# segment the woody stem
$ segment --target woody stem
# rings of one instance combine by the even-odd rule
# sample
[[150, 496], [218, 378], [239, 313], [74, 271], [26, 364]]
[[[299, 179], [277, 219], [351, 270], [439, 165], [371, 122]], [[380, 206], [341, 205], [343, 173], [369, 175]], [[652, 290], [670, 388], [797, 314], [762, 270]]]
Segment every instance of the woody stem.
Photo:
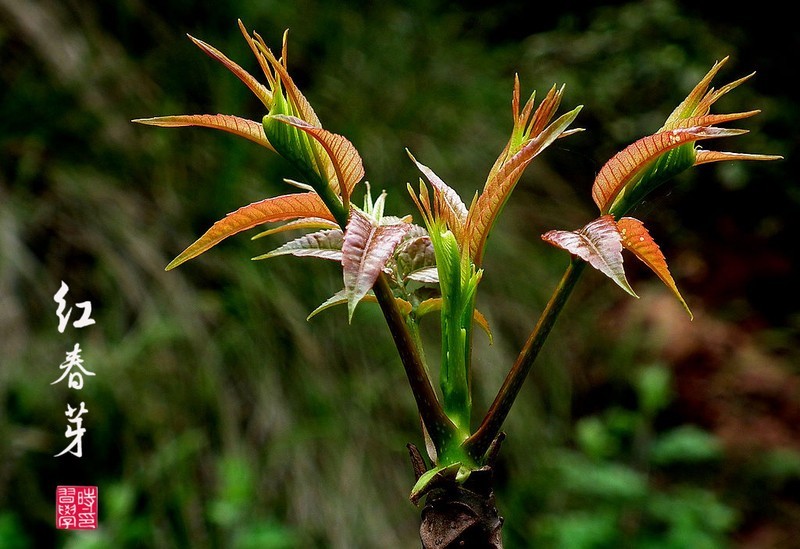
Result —
[[[433, 387], [415, 341], [403, 317], [398, 308], [393, 294], [385, 275], [381, 272], [372, 288], [385, 318], [407, 376], [422, 422], [438, 448], [444, 447], [454, 436], [457, 428], [445, 413]], [[343, 230], [347, 225], [349, 212], [337, 197], [321, 196]]]
[[480, 461], [486, 453], [492, 442], [499, 434], [502, 426], [535, 360], [586, 265], [582, 260], [573, 257], [570, 263], [542, 313], [535, 327], [529, 336], [478, 429], [464, 443], [464, 447], [473, 458]]

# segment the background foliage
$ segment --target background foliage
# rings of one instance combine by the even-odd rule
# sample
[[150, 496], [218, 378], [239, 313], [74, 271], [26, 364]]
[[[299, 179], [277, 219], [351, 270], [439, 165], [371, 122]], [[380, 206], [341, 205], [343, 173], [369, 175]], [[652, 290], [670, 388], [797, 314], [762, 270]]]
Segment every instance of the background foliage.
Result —
[[[289, 66], [328, 129], [349, 136], [363, 156], [372, 187], [389, 191], [389, 213], [413, 211], [403, 187], [418, 178], [404, 151], [405, 146], [466, 197], [478, 187], [507, 137], [512, 76], [518, 71], [525, 91], [566, 83], [566, 105], [586, 104], [577, 122], [588, 130], [548, 150], [527, 172], [490, 243], [479, 306], [494, 327], [494, 346], [476, 338], [476, 411], [485, 409], [567, 261], [538, 238], [549, 228], [577, 228], [594, 217], [588, 191], [594, 174], [611, 153], [655, 129], [715, 60], [731, 54], [725, 82], [757, 69], [755, 80], [724, 99], [726, 112], [758, 107], [765, 112], [745, 124], [753, 133], [734, 142], [735, 150], [783, 154], [783, 163], [714, 165], [692, 171], [673, 194], [654, 200], [645, 215], [697, 317], [693, 323], [654, 278], [638, 270], [630, 276], [642, 299], [633, 301], [594, 272], [584, 276], [507, 423], [498, 494], [508, 547], [796, 547], [800, 536], [800, 396], [796, 240], [800, 194], [795, 180], [798, 109], [791, 78], [799, 34], [766, 1], [739, 12], [718, 2], [559, 3], [532, 8], [528, 2], [349, 2], [106, 2], [0, 0], [0, 410], [0, 547], [409, 547], [415, 538], [419, 512], [405, 499], [413, 480], [404, 444], [421, 442], [405, 378], [377, 308], [361, 306], [348, 328], [343, 311], [331, 310], [306, 323], [305, 316], [342, 284], [336, 267], [295, 258], [248, 262], [275, 243], [237, 238], [170, 274], [164, 265], [226, 211], [283, 190], [287, 166], [249, 142], [206, 130], [162, 130], [132, 126], [131, 118], [174, 113], [227, 112], [257, 119], [262, 110], [243, 85], [197, 50], [183, 35], [188, 32], [218, 47], [255, 74], [256, 68], [235, 26], [238, 17], [277, 47], [284, 28], [290, 28]], [[95, 372], [79, 395], [89, 408], [83, 458], [53, 457], [64, 445], [64, 408], [75, 393], [50, 384], [73, 343], [81, 342], [87, 368]], [[53, 529], [54, 488], [59, 484], [97, 484], [101, 492], [100, 530], [67, 534]], [[53, 296], [63, 279], [74, 301], [91, 300], [97, 325], [58, 334]]]

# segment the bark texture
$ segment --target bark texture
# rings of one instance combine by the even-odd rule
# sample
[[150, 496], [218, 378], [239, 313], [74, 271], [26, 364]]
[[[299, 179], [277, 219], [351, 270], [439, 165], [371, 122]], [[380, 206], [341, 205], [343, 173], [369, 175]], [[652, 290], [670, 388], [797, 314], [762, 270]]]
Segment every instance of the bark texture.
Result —
[[[472, 472], [466, 482], [460, 483], [453, 478], [440, 478], [425, 496], [425, 504], [421, 513], [420, 539], [423, 549], [502, 549], [502, 530], [503, 520], [496, 507], [493, 486], [493, 471], [490, 464]], [[424, 461], [415, 447], [409, 444], [411, 458], [417, 478], [424, 472]]]

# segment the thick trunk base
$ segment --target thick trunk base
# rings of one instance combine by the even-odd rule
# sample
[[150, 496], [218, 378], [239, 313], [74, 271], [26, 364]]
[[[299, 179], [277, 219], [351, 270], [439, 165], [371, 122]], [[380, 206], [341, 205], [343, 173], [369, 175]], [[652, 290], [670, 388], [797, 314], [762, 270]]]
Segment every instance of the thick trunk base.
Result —
[[497, 510], [492, 485], [492, 468], [487, 466], [473, 472], [463, 485], [455, 483], [437, 487], [427, 494], [426, 502], [421, 514], [420, 537], [423, 549], [499, 549], [503, 547], [501, 534], [503, 521]]

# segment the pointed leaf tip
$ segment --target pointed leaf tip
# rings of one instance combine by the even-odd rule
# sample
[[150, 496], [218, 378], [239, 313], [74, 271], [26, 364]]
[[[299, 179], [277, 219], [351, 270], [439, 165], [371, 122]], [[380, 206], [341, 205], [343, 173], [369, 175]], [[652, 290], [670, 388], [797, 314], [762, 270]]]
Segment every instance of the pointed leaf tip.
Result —
[[342, 249], [342, 261], [345, 292], [348, 304], [348, 317], [350, 321], [357, 305], [372, 287], [397, 246], [412, 225], [405, 223], [382, 225], [375, 223], [367, 216], [354, 208], [345, 231]]
[[168, 264], [166, 270], [170, 270], [189, 260], [198, 256], [228, 237], [243, 231], [265, 223], [290, 220], [306, 217], [317, 217], [333, 221], [333, 217], [317, 194], [313, 193], [298, 193], [269, 198], [240, 208], [213, 224], [211, 228], [203, 235]]
[[631, 217], [622, 217], [617, 224], [622, 240], [622, 245], [631, 252], [653, 271], [672, 292], [680, 302], [692, 320], [693, 314], [680, 292], [670, 272], [663, 254], [641, 221]]
[[135, 119], [131, 121], [139, 124], [163, 127], [187, 127], [191, 126], [218, 129], [247, 139], [274, 151], [264, 132], [262, 125], [257, 122], [232, 115], [220, 114], [213, 115], [209, 114], [198, 114], [194, 115], [177, 115]]
[[641, 138], [628, 146], [608, 160], [598, 173], [592, 186], [592, 198], [602, 213], [608, 213], [618, 196], [633, 182], [654, 162], [667, 152], [683, 145], [705, 139], [734, 136], [742, 134], [747, 130], [721, 128], [712, 126], [696, 126], [662, 131], [655, 134]]
[[[324, 167], [330, 183], [335, 190], [339, 191], [345, 204], [349, 202], [350, 194], [354, 187], [363, 177], [365, 172], [361, 157], [352, 143], [343, 136], [313, 125], [297, 117], [277, 114], [270, 117], [304, 132], [318, 142], [328, 156], [328, 160]], [[335, 182], [331, 180], [335, 177]]]
[[576, 231], [552, 230], [542, 235], [542, 239], [579, 257], [607, 276], [628, 293], [634, 297], [638, 297], [628, 282], [625, 276], [621, 251], [623, 250], [622, 238], [613, 217], [609, 215], [604, 215]]

